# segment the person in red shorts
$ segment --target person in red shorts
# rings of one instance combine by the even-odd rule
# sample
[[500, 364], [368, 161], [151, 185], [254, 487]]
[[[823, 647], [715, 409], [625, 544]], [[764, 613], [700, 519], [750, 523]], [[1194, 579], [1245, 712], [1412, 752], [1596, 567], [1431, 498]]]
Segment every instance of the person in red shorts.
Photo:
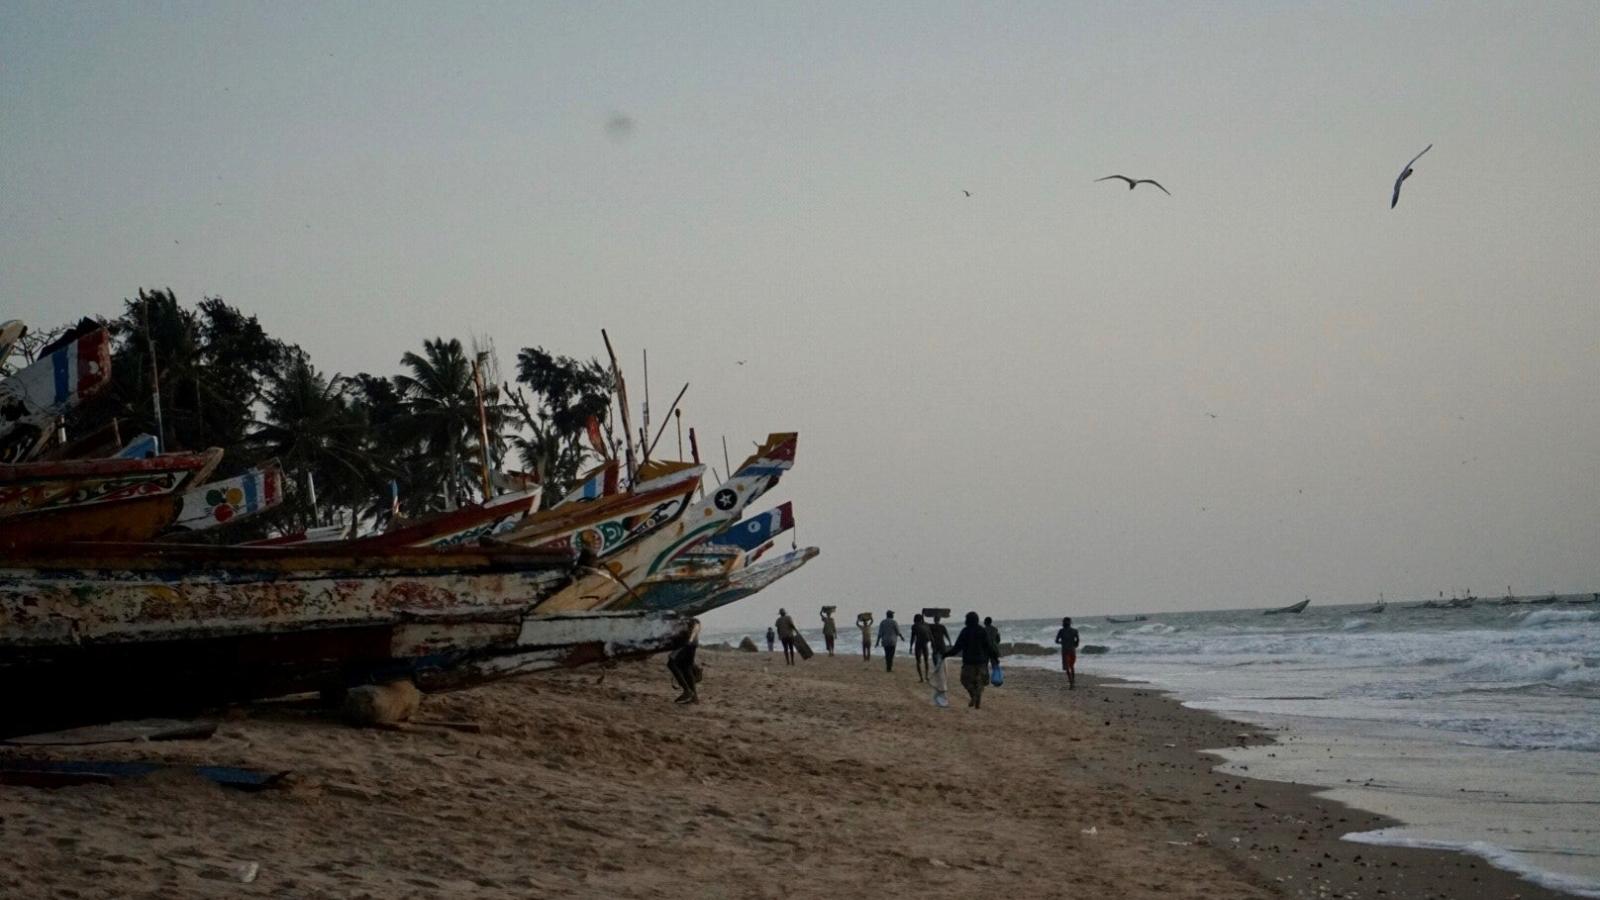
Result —
[[1055, 642], [1061, 646], [1062, 654], [1062, 666], [1069, 679], [1069, 689], [1075, 689], [1075, 661], [1080, 640], [1078, 631], [1072, 626], [1070, 617], [1063, 617], [1063, 626], [1056, 635]]

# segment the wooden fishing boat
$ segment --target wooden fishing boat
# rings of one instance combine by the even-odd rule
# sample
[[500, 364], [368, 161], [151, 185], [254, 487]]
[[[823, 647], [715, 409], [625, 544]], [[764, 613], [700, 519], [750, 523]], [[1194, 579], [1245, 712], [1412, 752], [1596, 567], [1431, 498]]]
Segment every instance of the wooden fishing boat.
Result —
[[150, 539], [172, 524], [179, 514], [182, 489], [209, 476], [221, 459], [223, 450], [214, 448], [200, 453], [167, 454], [141, 459], [111, 459], [11, 464], [0, 464], [0, 549], [11, 551], [78, 541], [141, 541]]
[[732, 523], [702, 543], [682, 553], [666, 567], [635, 587], [613, 605], [612, 609], [647, 609], [670, 610], [686, 606], [718, 589], [729, 575], [754, 562], [774, 536], [794, 527], [792, 504], [786, 503], [740, 522]]
[[798, 438], [795, 433], [774, 433], [730, 478], [688, 509], [682, 516], [644, 536], [623, 549], [599, 560], [596, 568], [542, 603], [541, 612], [564, 612], [608, 609], [628, 600], [630, 591], [669, 565], [675, 558], [738, 518], [744, 508], [777, 484], [782, 474], [792, 467]]
[[1115, 624], [1125, 624], [1137, 622], [1146, 621], [1148, 617], [1143, 615], [1138, 615], [1130, 617], [1123, 617], [1105, 616], [1105, 621]]
[[706, 467], [694, 463], [657, 463], [649, 463], [640, 473], [645, 476], [631, 490], [581, 502], [565, 502], [555, 507], [531, 514], [511, 529], [495, 537], [497, 541], [542, 549], [586, 552], [597, 558], [611, 555], [680, 516], [688, 507]]
[[13, 732], [106, 718], [177, 713], [215, 704], [408, 678], [425, 690], [449, 690], [526, 672], [636, 656], [673, 648], [692, 638], [694, 623], [671, 616], [632, 614], [536, 615], [537, 601], [571, 581], [571, 555], [512, 549], [405, 550], [354, 554], [329, 550], [329, 545], [271, 548], [107, 544], [77, 546], [0, 564], [0, 689], [9, 699], [3, 728]]
[[755, 594], [797, 570], [819, 554], [821, 550], [815, 546], [792, 550], [777, 557], [754, 564], [729, 575], [717, 589], [675, 610], [680, 616], [700, 616]]
[[1300, 602], [1286, 607], [1268, 610], [1263, 611], [1265, 615], [1290, 614], [1297, 614], [1302, 612], [1306, 609], [1310, 602], [1309, 598]]
[[279, 505], [283, 498], [283, 473], [275, 460], [234, 477], [205, 484], [184, 493], [174, 528], [189, 531], [204, 530], [235, 522]]
[[110, 334], [104, 327], [71, 332], [45, 350], [38, 360], [0, 382], [0, 463], [21, 463], [31, 458], [49, 439], [60, 416], [107, 385], [110, 377]]
[[[465, 505], [457, 509], [394, 523], [384, 531], [345, 540], [325, 541], [333, 545], [338, 552], [361, 553], [410, 548], [443, 548], [473, 545], [506, 532], [537, 506], [541, 493], [541, 486], [535, 485], [530, 488], [498, 495], [483, 503]], [[314, 529], [304, 532], [249, 542], [246, 546], [289, 546], [316, 540]]]

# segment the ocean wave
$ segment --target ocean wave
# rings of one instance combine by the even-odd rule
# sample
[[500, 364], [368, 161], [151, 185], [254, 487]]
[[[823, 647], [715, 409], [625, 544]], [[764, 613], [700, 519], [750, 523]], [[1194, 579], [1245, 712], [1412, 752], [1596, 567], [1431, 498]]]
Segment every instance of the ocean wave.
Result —
[[1474, 660], [1454, 670], [1450, 678], [1463, 682], [1520, 685], [1545, 684], [1563, 687], [1574, 687], [1600, 685], [1600, 667], [1595, 666], [1591, 659], [1577, 654], [1530, 651], [1494, 653]]
[[1443, 850], [1465, 853], [1480, 857], [1497, 868], [1512, 872], [1545, 888], [1591, 898], [1600, 898], [1600, 881], [1551, 872], [1534, 866], [1516, 853], [1498, 845], [1481, 841], [1452, 841], [1421, 839], [1399, 834], [1400, 828], [1344, 834], [1342, 840], [1373, 845]]
[[1592, 610], [1572, 610], [1544, 609], [1524, 613], [1514, 616], [1521, 619], [1518, 628], [1531, 628], [1549, 625], [1563, 625], [1582, 622], [1600, 621], [1600, 612]]
[[1352, 631], [1365, 629], [1371, 626], [1372, 622], [1369, 620], [1357, 618], [1353, 618], [1344, 621], [1341, 626], [1342, 631]]

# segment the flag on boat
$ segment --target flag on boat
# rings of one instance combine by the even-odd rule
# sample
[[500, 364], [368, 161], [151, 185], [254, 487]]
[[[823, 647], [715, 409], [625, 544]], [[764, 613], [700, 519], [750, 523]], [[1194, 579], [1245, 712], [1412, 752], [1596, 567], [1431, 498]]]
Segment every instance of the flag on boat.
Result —
[[791, 502], [785, 502], [779, 506], [732, 526], [722, 533], [710, 539], [705, 545], [706, 549], [729, 547], [747, 551], [753, 550], [774, 537], [794, 527], [794, 521]]

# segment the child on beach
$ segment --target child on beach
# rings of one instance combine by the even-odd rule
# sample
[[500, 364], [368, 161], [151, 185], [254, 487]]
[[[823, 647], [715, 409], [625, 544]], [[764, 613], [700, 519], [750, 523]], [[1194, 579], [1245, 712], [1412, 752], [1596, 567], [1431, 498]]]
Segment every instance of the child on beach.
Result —
[[775, 632], [773, 628], [769, 627], [766, 633], [766, 642], [768, 647], [769, 653], [774, 651], [775, 645]]
[[1062, 621], [1063, 626], [1056, 635], [1055, 642], [1061, 646], [1062, 658], [1062, 666], [1069, 679], [1069, 690], [1075, 689], [1075, 666], [1076, 654], [1080, 639], [1078, 631], [1072, 627], [1072, 621], [1070, 617], [1064, 617]]
[[886, 671], [892, 672], [894, 654], [896, 645], [899, 640], [903, 639], [903, 635], [894, 619], [894, 614], [892, 610], [887, 610], [885, 619], [880, 625], [878, 631], [878, 643], [884, 648]]

